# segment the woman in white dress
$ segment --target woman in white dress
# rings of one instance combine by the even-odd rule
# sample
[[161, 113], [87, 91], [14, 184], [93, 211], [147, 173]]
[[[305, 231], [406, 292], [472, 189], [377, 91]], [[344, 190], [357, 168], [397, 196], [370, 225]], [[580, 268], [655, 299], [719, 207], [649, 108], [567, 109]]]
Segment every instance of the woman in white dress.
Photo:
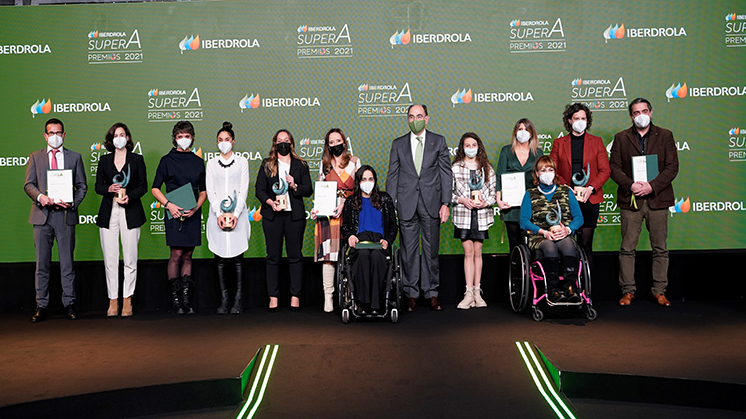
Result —
[[217, 262], [218, 278], [221, 294], [221, 304], [216, 314], [227, 314], [230, 301], [227, 277], [231, 266], [235, 269], [235, 297], [230, 314], [240, 314], [242, 310], [242, 262], [243, 254], [248, 248], [251, 230], [248, 218], [246, 204], [249, 183], [248, 162], [246, 158], [238, 155], [232, 151], [235, 141], [235, 137], [231, 122], [224, 122], [217, 135], [217, 146], [221, 154], [213, 158], [206, 165], [206, 188], [210, 207], [206, 230], [209, 250], [214, 253]]

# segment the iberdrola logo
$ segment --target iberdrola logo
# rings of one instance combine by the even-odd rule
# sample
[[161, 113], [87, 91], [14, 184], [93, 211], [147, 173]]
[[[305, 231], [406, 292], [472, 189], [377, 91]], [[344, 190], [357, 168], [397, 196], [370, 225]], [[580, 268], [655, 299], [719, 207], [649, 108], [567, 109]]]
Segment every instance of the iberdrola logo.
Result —
[[310, 138], [304, 138], [299, 141], [300, 145], [310, 145]]
[[95, 142], [97, 143], [93, 143], [90, 147], [91, 151], [100, 151], [103, 147], [103, 145], [99, 142]]
[[582, 80], [581, 78], [577, 78], [573, 80], [572, 83], [573, 86], [577, 86], [582, 85]]
[[521, 21], [518, 19], [511, 21], [510, 24], [511, 27], [516, 27], [521, 25]]
[[469, 104], [472, 100], [473, 94], [471, 89], [466, 90], [465, 88], [460, 91], [456, 91], [451, 97], [451, 101], [454, 108], [456, 104]]
[[666, 91], [666, 95], [669, 101], [673, 98], [683, 98], [687, 96], [688, 89], [687, 88], [686, 82], [682, 85], [680, 83], [674, 86], [673, 83]]
[[157, 89], [153, 89], [148, 92], [148, 96], [154, 97], [159, 95], [159, 90]]
[[683, 197], [678, 201], [676, 201], [674, 206], [668, 207], [672, 217], [674, 213], [688, 213], [691, 207], [690, 199], [688, 196], [685, 201]]
[[252, 94], [251, 96], [245, 95], [239, 102], [239, 106], [242, 113], [246, 109], [255, 109], [260, 106], [261, 100], [259, 94]]
[[52, 107], [51, 99], [45, 99], [47, 100], [42, 99], [41, 101], [37, 100], [31, 107], [30, 110], [34, 119], [37, 114], [47, 114], [51, 111]]
[[152, 209], [156, 209], [163, 208], [163, 206], [160, 202], [156, 201], [155, 201], [151, 203], [150, 208]]
[[203, 153], [201, 147], [199, 148], [192, 148], [192, 153], [196, 155], [200, 158], [203, 159]]
[[306, 33], [308, 30], [308, 26], [306, 25], [302, 25], [298, 27], [297, 30], [298, 33]]
[[727, 15], [726, 14], [725, 20], [728, 21], [732, 21], [736, 20], [736, 13], [732, 13]]
[[625, 32], [624, 24], [620, 25], [609, 26], [604, 32], [603, 35], [607, 44], [609, 39], [620, 39], [624, 38]]
[[368, 91], [369, 89], [369, 85], [367, 84], [362, 84], [358, 86], [358, 91]]
[[738, 127], [736, 127], [729, 130], [729, 135], [733, 136], [735, 135], [739, 135], [740, 133], [740, 128]]
[[97, 31], [91, 31], [88, 35], [88, 37], [93, 39], [94, 38], [98, 38], [99, 34], [100, 33], [96, 30]]
[[389, 41], [392, 48], [397, 45], [408, 45], [411, 40], [411, 35], [408, 29], [405, 33], [403, 29], [401, 32], [396, 32], [391, 36]]
[[262, 218], [260, 211], [255, 207], [254, 207], [249, 211], [248, 212], [248, 217], [249, 221], [253, 221], [257, 222], [261, 220]]
[[179, 48], [182, 54], [186, 50], [195, 50], [199, 48], [200, 42], [199, 35], [195, 36], [185, 37], [179, 44]]

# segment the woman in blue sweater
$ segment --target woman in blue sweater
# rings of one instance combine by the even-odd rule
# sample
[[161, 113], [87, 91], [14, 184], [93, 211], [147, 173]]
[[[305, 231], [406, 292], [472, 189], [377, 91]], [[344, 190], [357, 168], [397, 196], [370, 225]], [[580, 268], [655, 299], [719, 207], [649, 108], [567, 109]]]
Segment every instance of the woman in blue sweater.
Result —
[[[525, 194], [521, 207], [520, 228], [528, 233], [528, 247], [535, 251], [536, 259], [541, 261], [547, 280], [547, 292], [549, 301], [553, 303], [562, 302], [579, 302], [580, 298], [575, 287], [578, 278], [579, 256], [572, 235], [583, 223], [583, 216], [575, 196], [569, 187], [559, 184], [555, 176], [556, 165], [550, 157], [543, 156], [536, 160], [533, 171], [533, 182], [537, 187], [529, 189]], [[559, 280], [560, 260], [564, 271], [564, 279], [561, 285]]]

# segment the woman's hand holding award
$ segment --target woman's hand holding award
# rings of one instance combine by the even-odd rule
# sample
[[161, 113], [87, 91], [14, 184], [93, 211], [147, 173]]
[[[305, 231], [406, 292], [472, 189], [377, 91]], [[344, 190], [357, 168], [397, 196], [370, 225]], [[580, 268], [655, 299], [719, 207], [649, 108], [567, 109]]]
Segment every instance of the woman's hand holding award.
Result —
[[582, 169], [582, 173], [580, 172], [576, 173], [572, 175], [572, 181], [575, 186], [573, 188], [576, 198], [580, 202], [585, 202], [584, 194], [587, 184], [589, 180], [590, 172], [590, 164], [587, 165], [587, 171]]
[[220, 208], [223, 213], [219, 216], [222, 222], [221, 228], [227, 231], [232, 230], [235, 226], [236, 217], [233, 214], [237, 205], [237, 195], [235, 190], [232, 197], [230, 196], [222, 201], [221, 200]]
[[552, 213], [546, 215], [546, 220], [550, 227], [549, 230], [553, 235], [565, 229], [561, 222], [562, 220], [562, 210], [558, 202], [557, 204], [557, 210], [551, 209], [555, 216], [553, 219]]
[[277, 183], [272, 185], [272, 190], [276, 195], [277, 210], [283, 210], [287, 208], [287, 193], [289, 186], [285, 180], [280, 177]]
[[471, 199], [473, 204], [477, 207], [481, 206], [482, 202], [481, 197], [481, 190], [484, 185], [484, 176], [482, 176], [482, 173], [476, 173], [476, 171], [472, 177], [471, 175], [468, 182], [471, 192]]
[[117, 190], [115, 198], [115, 202], [122, 205], [126, 195], [126, 187], [130, 180], [130, 168], [128, 164], [126, 173], [124, 172], [114, 175], [113, 179], [113, 183], [120, 185], [120, 189]]

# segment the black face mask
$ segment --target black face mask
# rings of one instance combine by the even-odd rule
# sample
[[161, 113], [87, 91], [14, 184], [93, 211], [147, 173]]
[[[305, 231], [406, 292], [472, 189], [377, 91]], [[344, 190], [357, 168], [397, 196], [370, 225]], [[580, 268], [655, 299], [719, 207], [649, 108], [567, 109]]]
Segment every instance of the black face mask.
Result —
[[279, 154], [283, 156], [287, 156], [290, 153], [291, 149], [291, 144], [289, 143], [276, 143], [276, 150]]
[[345, 150], [344, 144], [340, 144], [333, 146], [329, 147], [329, 152], [336, 157], [340, 156]]

